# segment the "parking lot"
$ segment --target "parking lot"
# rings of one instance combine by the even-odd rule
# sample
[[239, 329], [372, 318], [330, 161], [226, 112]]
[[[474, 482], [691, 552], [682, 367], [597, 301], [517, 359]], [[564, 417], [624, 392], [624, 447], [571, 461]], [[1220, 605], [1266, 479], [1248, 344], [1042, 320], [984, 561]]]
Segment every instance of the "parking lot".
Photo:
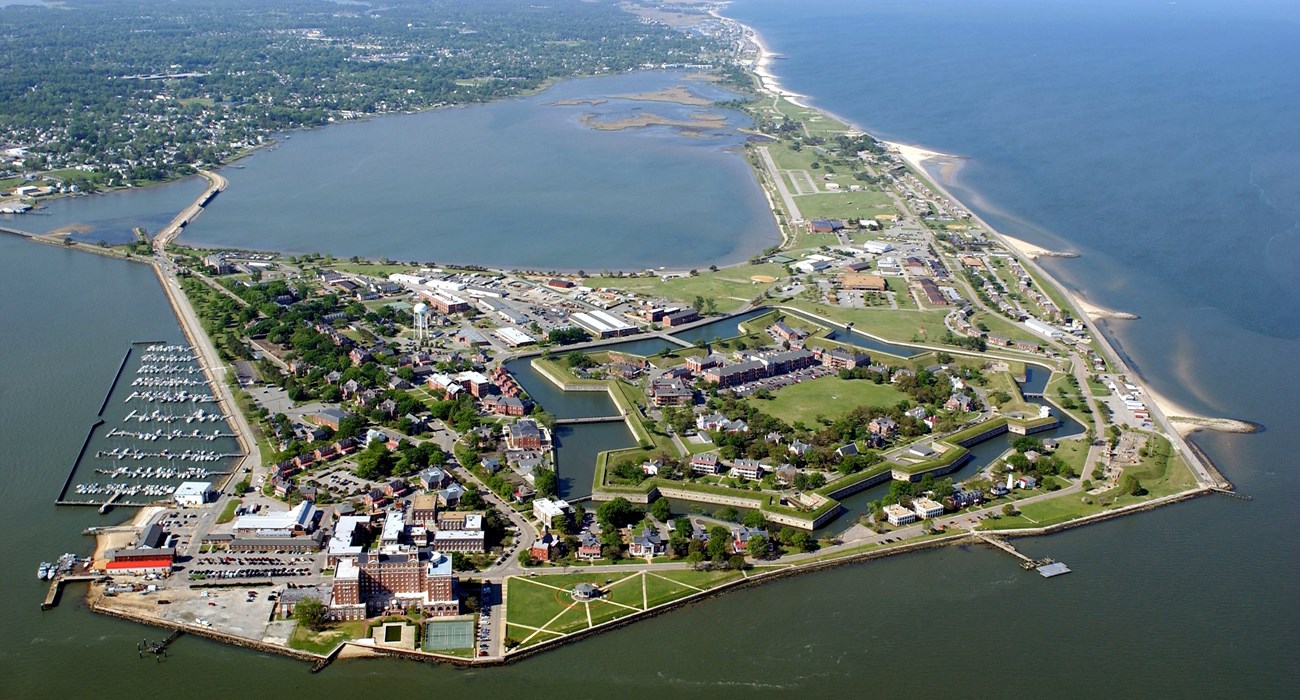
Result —
[[288, 579], [296, 580], [319, 575], [321, 569], [317, 557], [299, 554], [221, 554], [200, 555], [181, 571], [191, 580]]
[[739, 397], [743, 397], [762, 389], [774, 390], [783, 387], [832, 375], [836, 372], [824, 366], [817, 366], [773, 377], [765, 378], [731, 388], [730, 392]]

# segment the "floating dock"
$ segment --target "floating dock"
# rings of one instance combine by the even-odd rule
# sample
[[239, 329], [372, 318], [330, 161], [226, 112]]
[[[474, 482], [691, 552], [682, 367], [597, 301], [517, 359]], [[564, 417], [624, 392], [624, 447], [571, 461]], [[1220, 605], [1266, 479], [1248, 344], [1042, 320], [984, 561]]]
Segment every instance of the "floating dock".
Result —
[[1049, 564], [1039, 566], [1035, 569], [1045, 578], [1049, 578], [1072, 572], [1065, 564], [1058, 562], [1054, 562]]

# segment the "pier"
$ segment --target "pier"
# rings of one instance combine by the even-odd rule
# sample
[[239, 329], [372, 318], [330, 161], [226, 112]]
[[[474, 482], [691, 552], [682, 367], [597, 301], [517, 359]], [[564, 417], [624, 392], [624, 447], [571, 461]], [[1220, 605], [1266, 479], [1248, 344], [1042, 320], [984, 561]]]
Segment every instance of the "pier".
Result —
[[46, 610], [57, 606], [64, 585], [68, 583], [87, 582], [94, 582], [102, 577], [98, 574], [85, 574], [81, 575], [60, 575], [51, 581], [46, 595], [41, 604], [41, 609]]
[[1215, 493], [1217, 493], [1237, 499], [1247, 501], [1252, 501], [1253, 497], [1249, 495], [1240, 493], [1228, 489], [1212, 486], [1208, 489]]
[[1043, 577], [1048, 578], [1071, 572], [1065, 564], [1057, 562], [1049, 558], [1035, 559], [1021, 553], [1013, 546], [1004, 540], [981, 532], [972, 530], [971, 535], [977, 539], [993, 546], [1021, 560], [1021, 567], [1026, 570], [1037, 570]]

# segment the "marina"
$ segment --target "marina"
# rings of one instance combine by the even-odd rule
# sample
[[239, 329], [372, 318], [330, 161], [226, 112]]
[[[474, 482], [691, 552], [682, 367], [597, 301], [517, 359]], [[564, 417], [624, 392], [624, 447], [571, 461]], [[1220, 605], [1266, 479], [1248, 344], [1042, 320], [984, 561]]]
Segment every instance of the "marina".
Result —
[[213, 479], [228, 476], [234, 462], [241, 454], [227, 415], [219, 409], [193, 350], [185, 345], [154, 342], [135, 342], [126, 354], [102, 404], [99, 418], [90, 430], [82, 450], [56, 503], [63, 505], [86, 505], [98, 507], [103, 514], [116, 505], [136, 507], [169, 498], [181, 481]]

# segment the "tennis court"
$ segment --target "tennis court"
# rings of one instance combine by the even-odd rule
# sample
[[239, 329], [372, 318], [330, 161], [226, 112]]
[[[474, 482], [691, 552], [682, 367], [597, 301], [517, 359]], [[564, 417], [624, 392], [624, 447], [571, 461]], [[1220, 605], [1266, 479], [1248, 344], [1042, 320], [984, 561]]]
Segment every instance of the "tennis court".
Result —
[[423, 647], [427, 651], [440, 651], [464, 649], [471, 649], [474, 645], [474, 624], [472, 620], [444, 620], [442, 621], [430, 621], [426, 623]]

